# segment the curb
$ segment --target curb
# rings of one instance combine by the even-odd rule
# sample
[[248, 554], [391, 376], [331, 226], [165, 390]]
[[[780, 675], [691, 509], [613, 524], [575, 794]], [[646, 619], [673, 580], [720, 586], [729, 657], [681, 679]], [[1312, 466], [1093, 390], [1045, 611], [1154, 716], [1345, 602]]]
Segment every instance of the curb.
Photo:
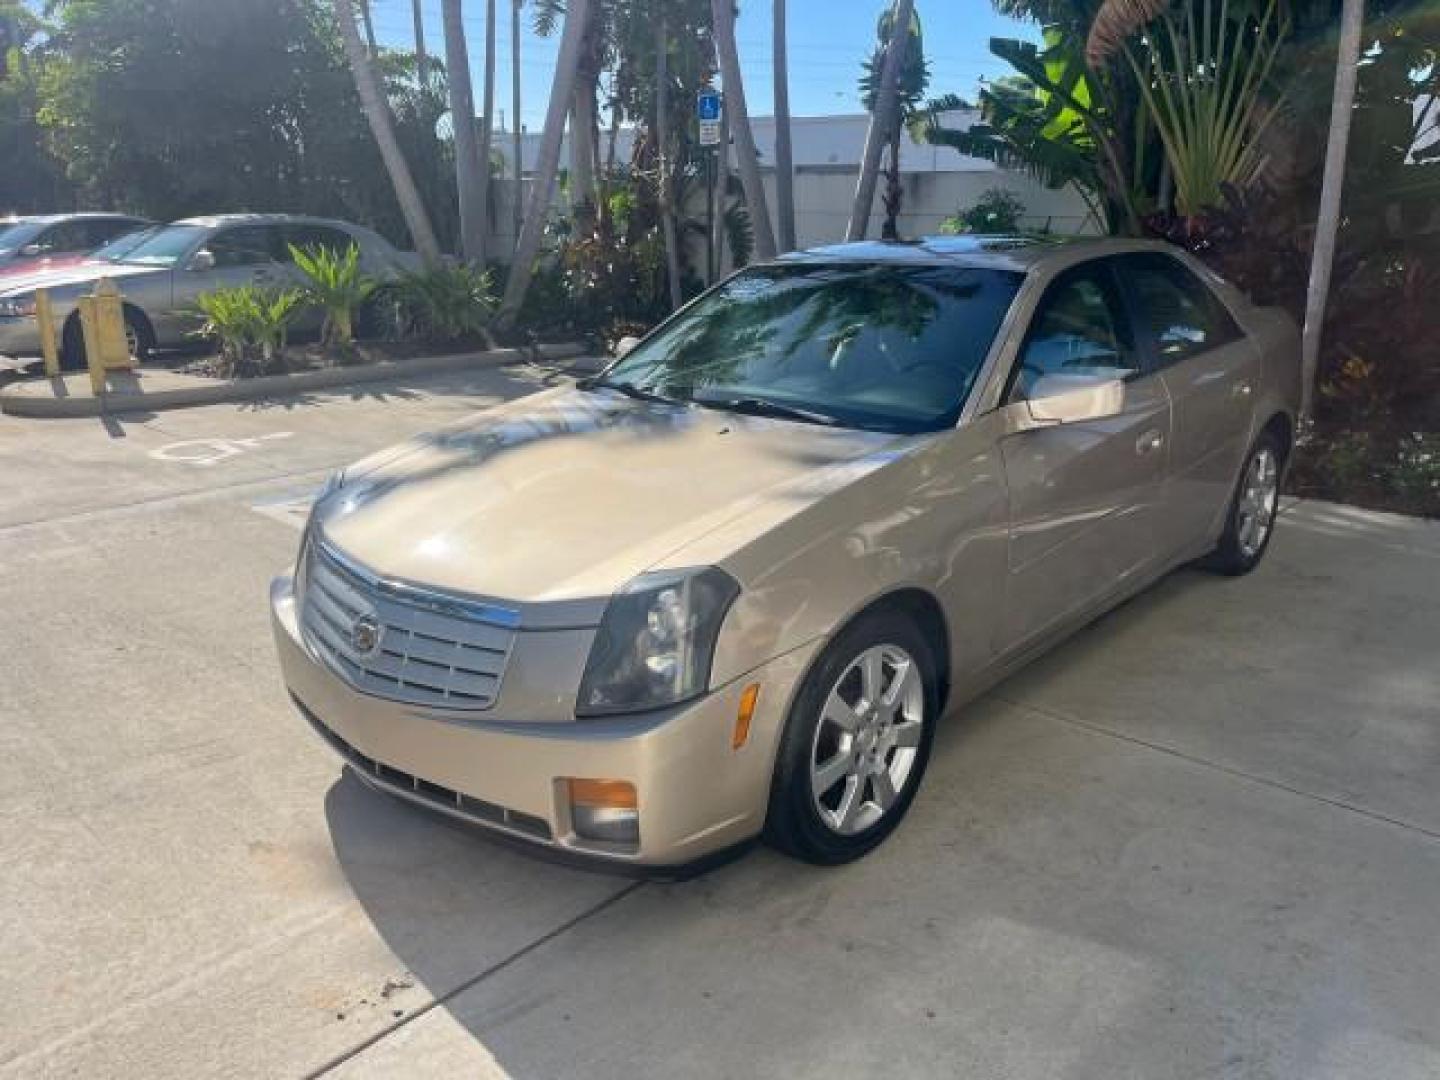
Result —
[[35, 383], [17, 383], [0, 391], [0, 413], [27, 418], [78, 418], [173, 409], [290, 396], [310, 390], [328, 389], [451, 372], [496, 367], [533, 360], [562, 360], [583, 355], [586, 350], [578, 342], [525, 348], [505, 348], [454, 355], [395, 361], [349, 367], [340, 366], [290, 374], [150, 391], [52, 397], [24, 393], [21, 389]]

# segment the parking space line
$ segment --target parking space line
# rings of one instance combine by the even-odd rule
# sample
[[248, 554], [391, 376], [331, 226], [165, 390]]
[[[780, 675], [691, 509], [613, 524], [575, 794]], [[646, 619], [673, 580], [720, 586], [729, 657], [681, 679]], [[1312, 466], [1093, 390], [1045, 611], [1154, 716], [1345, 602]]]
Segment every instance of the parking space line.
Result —
[[646, 881], [632, 881], [577, 915], [525, 945], [448, 991], [363, 1040], [350, 1049], [334, 1056], [317, 1068], [305, 1074], [305, 1080], [315, 1080], [336, 1069], [387, 1038], [398, 1030], [466, 992], [590, 919], [602, 913], [646, 885]]
[[996, 695], [993, 700], [1024, 711], [1096, 734], [1144, 748], [1254, 784], [1264, 786], [1350, 812], [1380, 823], [1418, 834], [1431, 842], [1440, 842], [1440, 831], [1390, 816], [1340, 799], [1299, 788], [1275, 779], [1193, 755], [1181, 750], [1134, 736], [1048, 708]]

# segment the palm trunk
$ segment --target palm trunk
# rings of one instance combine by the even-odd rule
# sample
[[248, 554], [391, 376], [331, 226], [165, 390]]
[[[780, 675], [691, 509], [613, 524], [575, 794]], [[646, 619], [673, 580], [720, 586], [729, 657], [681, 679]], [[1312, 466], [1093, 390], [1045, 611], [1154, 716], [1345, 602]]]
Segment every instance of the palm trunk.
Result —
[[656, 32], [655, 136], [657, 153], [659, 208], [665, 245], [668, 285], [672, 311], [682, 303], [679, 253], [677, 246], [675, 214], [672, 203], [673, 187], [671, 173], [669, 145], [667, 92], [668, 88], [668, 41], [664, 13], [657, 19]]
[[886, 188], [882, 200], [885, 215], [882, 227], [882, 239], [894, 241], [899, 239], [898, 220], [903, 200], [903, 189], [901, 185], [900, 157], [901, 132], [897, 124], [890, 137], [889, 156], [889, 165], [886, 178]]
[[478, 200], [481, 218], [480, 245], [473, 261], [482, 266], [487, 262], [491, 218], [490, 211], [490, 166], [495, 100], [496, 0], [487, 0], [483, 92], [484, 110], [478, 152], [479, 173], [478, 180]]
[[521, 8], [524, 0], [513, 0], [511, 16], [511, 36], [512, 94], [513, 128], [512, 139], [514, 185], [512, 211], [515, 240], [517, 245], [521, 229], [523, 209], [523, 137], [521, 121], [521, 71], [520, 66]]
[[462, 0], [443, 0], [442, 6], [450, 105], [454, 138], [461, 231], [461, 253], [466, 261], [478, 261], [483, 255], [484, 216], [480, 178], [481, 166], [476, 138], [476, 126], [468, 51], [464, 30]]
[[333, 0], [343, 47], [350, 65], [360, 103], [384, 163], [412, 241], [423, 261], [430, 266], [439, 264], [440, 252], [429, 219], [411, 173], [396, 138], [388, 103], [382, 93], [361, 41], [355, 19], [353, 0]]
[[1302, 343], [1302, 418], [1309, 418], [1311, 414], [1323, 328], [1339, 226], [1344, 176], [1357, 79], [1357, 69], [1363, 25], [1364, 0], [1344, 0], [1327, 147], [1308, 288]]
[[846, 240], [855, 241], [865, 237], [873, 204], [883, 150], [892, 132], [899, 124], [899, 80], [913, 16], [913, 0], [896, 0], [891, 26], [891, 37], [886, 48], [878, 95], [871, 115], [855, 197], [846, 234]]
[[720, 142], [715, 148], [715, 161], [716, 177], [713, 195], [711, 230], [711, 244], [713, 264], [710, 268], [709, 284], [713, 284], [724, 274], [725, 249], [727, 234], [725, 224], [725, 210], [730, 177], [729, 162], [729, 144], [730, 140], [728, 112], [722, 110], [720, 125]]
[[428, 86], [427, 79], [428, 57], [426, 45], [422, 6], [422, 0], [412, 0], [412, 14], [414, 30], [414, 43], [418, 75], [422, 90]]
[[497, 324], [503, 327], [513, 323], [529, 288], [558, 167], [563, 136], [579, 63], [584, 29], [588, 21], [591, 0], [570, 0], [554, 73], [544, 129], [532, 187], [505, 293], [497, 318]]
[[735, 38], [733, 0], [711, 0], [715, 44], [723, 81], [725, 108], [735, 140], [739, 172], [754, 231], [756, 255], [761, 260], [774, 259], [776, 247], [746, 103]]
[[592, 213], [596, 202], [595, 163], [597, 150], [595, 135], [598, 113], [597, 84], [600, 61], [597, 37], [599, 32], [598, 19], [592, 15], [585, 28], [580, 64], [577, 72], [570, 123], [570, 173], [573, 205]]
[[786, 0], [773, 0], [773, 50], [777, 218], [779, 247], [783, 252], [796, 249], [795, 212], [793, 185], [793, 162], [791, 136], [791, 123], [788, 93], [788, 50], [786, 38], [787, 23]]
[[370, 0], [359, 0], [360, 8], [369, 55], [374, 58], [378, 53], [378, 47], [371, 10]]

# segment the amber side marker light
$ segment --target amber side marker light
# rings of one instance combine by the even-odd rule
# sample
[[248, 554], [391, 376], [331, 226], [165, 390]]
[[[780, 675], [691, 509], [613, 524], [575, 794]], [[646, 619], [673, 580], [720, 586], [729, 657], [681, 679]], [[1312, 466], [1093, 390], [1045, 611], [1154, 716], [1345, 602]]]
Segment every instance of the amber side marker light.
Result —
[[628, 781], [576, 778], [569, 778], [567, 782], [573, 827], [576, 834], [585, 839], [634, 845], [638, 844], [638, 796], [635, 786]]
[[752, 683], [745, 688], [741, 695], [736, 721], [732, 737], [732, 748], [738, 750], [746, 744], [749, 735], [752, 718], [757, 705], [760, 688], [759, 683]]

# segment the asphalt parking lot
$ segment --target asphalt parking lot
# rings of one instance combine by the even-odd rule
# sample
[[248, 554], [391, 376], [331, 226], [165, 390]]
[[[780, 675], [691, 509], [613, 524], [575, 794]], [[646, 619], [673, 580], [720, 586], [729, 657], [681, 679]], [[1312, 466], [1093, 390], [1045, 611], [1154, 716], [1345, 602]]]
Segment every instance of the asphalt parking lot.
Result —
[[1259, 572], [1240, 581], [1181, 571], [948, 720], [912, 816], [886, 846], [852, 867], [819, 872], [760, 849], [688, 883], [640, 883], [543, 863], [362, 788], [292, 713], [277, 676], [268, 632], [267, 582], [293, 555], [306, 498], [330, 469], [420, 429], [543, 386], [544, 371], [515, 368], [301, 399], [106, 420], [0, 421], [0, 892], [6, 957], [0, 968], [0, 1075], [17, 1077], [490, 1076], [943, 1076], [1025, 1078], [1435, 1078], [1440, 1060], [1440, 525], [1319, 504], [1292, 505]]

